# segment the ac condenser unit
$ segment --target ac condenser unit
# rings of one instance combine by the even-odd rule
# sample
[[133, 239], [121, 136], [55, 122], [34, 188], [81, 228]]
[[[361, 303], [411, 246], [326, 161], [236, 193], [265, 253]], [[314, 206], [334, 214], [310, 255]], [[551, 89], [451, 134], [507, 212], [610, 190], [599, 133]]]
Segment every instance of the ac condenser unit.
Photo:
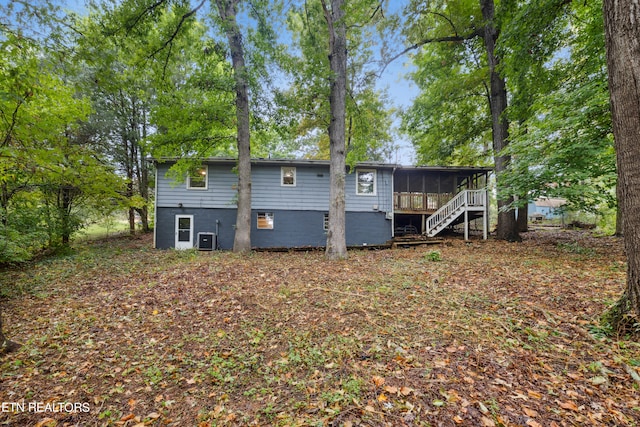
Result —
[[204, 251], [211, 251], [216, 249], [217, 245], [217, 237], [215, 233], [207, 232], [199, 232], [197, 236], [197, 246], [199, 250]]

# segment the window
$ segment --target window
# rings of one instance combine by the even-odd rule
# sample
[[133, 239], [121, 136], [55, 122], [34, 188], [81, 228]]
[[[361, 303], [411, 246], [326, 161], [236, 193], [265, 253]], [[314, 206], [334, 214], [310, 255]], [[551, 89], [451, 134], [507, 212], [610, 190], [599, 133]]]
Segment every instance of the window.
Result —
[[188, 175], [187, 180], [187, 189], [191, 189], [206, 190], [208, 186], [208, 167], [207, 165], [197, 168]]
[[376, 170], [356, 170], [356, 195], [376, 195]]
[[329, 215], [328, 213], [324, 213], [323, 220], [323, 229], [324, 231], [328, 231], [329, 227]]
[[257, 217], [257, 228], [260, 229], [273, 229], [274, 227], [274, 214], [270, 212], [258, 212]]
[[296, 168], [294, 167], [282, 167], [281, 170], [281, 186], [296, 186]]

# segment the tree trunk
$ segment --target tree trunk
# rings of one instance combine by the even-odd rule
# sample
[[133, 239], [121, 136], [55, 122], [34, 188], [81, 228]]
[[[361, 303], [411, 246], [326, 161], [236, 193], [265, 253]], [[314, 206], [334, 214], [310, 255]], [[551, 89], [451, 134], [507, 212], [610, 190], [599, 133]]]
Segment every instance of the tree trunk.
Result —
[[623, 237], [622, 220], [622, 216], [621, 209], [619, 201], [616, 206], [616, 223], [614, 236], [619, 237]]
[[128, 211], [129, 232], [130, 235], [135, 235], [135, 209], [131, 206]]
[[[149, 193], [149, 163], [146, 158], [146, 152], [141, 144], [139, 144], [137, 163], [138, 179], [138, 189], [139, 193], [145, 202], [145, 206], [138, 210], [141, 219], [142, 229], [143, 233], [148, 233], [150, 231], [148, 215]], [[142, 124], [142, 141], [146, 141], [147, 137], [147, 129], [146, 106], [142, 110], [143, 119]]]
[[3, 182], [0, 186], [0, 222], [4, 227], [8, 227], [8, 214], [9, 194], [8, 189], [6, 183]]
[[150, 228], [148, 218], [148, 208], [149, 207], [145, 206], [141, 208], [137, 208], [136, 211], [140, 217], [142, 232], [146, 233], [150, 231]]
[[63, 185], [60, 190], [61, 194], [61, 203], [58, 208], [60, 213], [61, 227], [61, 237], [63, 246], [68, 246], [70, 243], [70, 238], [73, 231], [71, 212], [75, 189], [68, 185]]
[[330, 194], [329, 217], [326, 250], [326, 258], [331, 259], [343, 259], [347, 257], [346, 236], [345, 191], [346, 167], [345, 131], [346, 103], [346, 71], [347, 59], [346, 36], [346, 25], [344, 19], [343, 0], [331, 0], [330, 9], [324, 0], [322, 0], [322, 4], [329, 31], [330, 89], [330, 102], [331, 118], [328, 131], [330, 143]]
[[3, 332], [2, 313], [0, 309], [0, 355], [11, 352], [17, 350], [20, 346], [20, 344], [14, 342], [7, 339]]
[[[130, 119], [130, 136], [131, 140], [128, 146], [129, 151], [128, 154], [128, 196], [131, 202], [136, 192], [134, 181], [136, 177], [137, 153], [136, 147], [139, 142], [137, 137], [136, 120], [136, 116], [137, 112], [135, 106], [135, 99], [131, 99], [132, 107], [132, 115]], [[136, 214], [135, 207], [129, 207], [129, 231], [130, 235], [135, 235], [136, 229], [135, 212]]]
[[233, 252], [249, 252], [251, 248], [250, 232], [251, 228], [251, 167], [249, 110], [247, 72], [244, 59], [242, 36], [236, 20], [238, 0], [215, 0], [228, 40], [234, 73], [236, 97], [237, 140], [238, 154], [238, 200], [236, 225]]
[[623, 298], [627, 298], [631, 309], [640, 317], [640, 214], [640, 162], [640, 7], [637, 1], [627, 0], [604, 0], [604, 14], [610, 97], [618, 172], [618, 183], [617, 192], [626, 252], [628, 261], [626, 290]]
[[[508, 145], [508, 130], [509, 124], [505, 113], [507, 106], [507, 93], [505, 79], [499, 75], [498, 68], [499, 60], [495, 53], [495, 47], [498, 34], [494, 21], [494, 0], [480, 0], [480, 5], [485, 23], [484, 32], [484, 40], [490, 73], [490, 106], [492, 121], [492, 128], [496, 178], [499, 186], [501, 174], [508, 168], [511, 156], [505, 155], [501, 152]], [[518, 225], [516, 221], [515, 210], [509, 208], [513, 201], [513, 196], [506, 199], [500, 197], [497, 203], [498, 209], [497, 238], [501, 240], [514, 241], [519, 241]]]
[[518, 231], [521, 232], [527, 232], [528, 230], [528, 207], [529, 206], [525, 205], [523, 206], [518, 208], [517, 219]]

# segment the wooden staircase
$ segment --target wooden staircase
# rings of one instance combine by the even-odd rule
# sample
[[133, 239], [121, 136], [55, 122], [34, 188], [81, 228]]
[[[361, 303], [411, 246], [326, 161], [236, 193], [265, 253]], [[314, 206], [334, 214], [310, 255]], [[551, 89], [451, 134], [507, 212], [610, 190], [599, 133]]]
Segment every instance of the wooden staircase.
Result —
[[465, 239], [468, 239], [468, 228], [469, 214], [476, 216], [481, 213], [485, 218], [484, 225], [484, 237], [486, 240], [487, 226], [487, 190], [463, 190], [457, 194], [447, 203], [426, 219], [426, 235], [432, 238], [464, 215], [465, 229]]

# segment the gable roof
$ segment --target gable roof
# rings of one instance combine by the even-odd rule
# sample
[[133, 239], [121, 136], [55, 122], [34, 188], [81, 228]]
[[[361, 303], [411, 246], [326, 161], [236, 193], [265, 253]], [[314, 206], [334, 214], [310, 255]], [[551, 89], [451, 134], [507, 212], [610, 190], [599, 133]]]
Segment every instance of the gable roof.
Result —
[[556, 198], [540, 197], [534, 201], [535, 206], [538, 207], [558, 208], [568, 203], [567, 202], [566, 199], [560, 198]]

